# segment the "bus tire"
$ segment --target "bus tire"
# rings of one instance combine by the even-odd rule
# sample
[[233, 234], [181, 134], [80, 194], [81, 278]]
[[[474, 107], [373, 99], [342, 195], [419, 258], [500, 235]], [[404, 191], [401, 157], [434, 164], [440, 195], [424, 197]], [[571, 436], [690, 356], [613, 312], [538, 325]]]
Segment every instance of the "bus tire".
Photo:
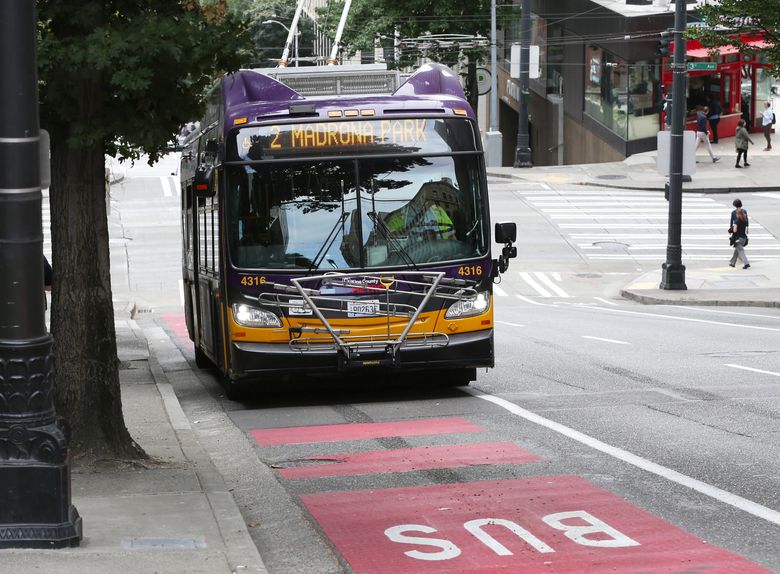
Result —
[[223, 375], [221, 378], [221, 383], [225, 395], [229, 400], [236, 401], [240, 400], [246, 397], [246, 390], [245, 386], [233, 380], [227, 375]]
[[462, 369], [455, 369], [444, 371], [440, 379], [443, 386], [454, 387], [468, 386], [472, 381], [476, 379], [476, 369], [472, 368], [464, 368]]
[[195, 358], [195, 362], [197, 367], [201, 369], [206, 369], [211, 368], [214, 366], [212, 362], [199, 346], [197, 344], [194, 346]]

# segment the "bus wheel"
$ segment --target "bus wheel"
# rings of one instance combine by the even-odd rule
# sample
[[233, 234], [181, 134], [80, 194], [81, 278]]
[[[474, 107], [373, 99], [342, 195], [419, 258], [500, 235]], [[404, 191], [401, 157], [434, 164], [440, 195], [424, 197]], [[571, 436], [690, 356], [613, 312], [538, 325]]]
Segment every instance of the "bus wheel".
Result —
[[227, 375], [222, 375], [221, 382], [225, 396], [230, 400], [234, 401], [238, 401], [246, 397], [246, 390], [245, 386], [233, 380]]
[[197, 367], [201, 369], [206, 369], [211, 368], [214, 366], [212, 362], [197, 344], [194, 346], [195, 358], [195, 362]]
[[463, 369], [455, 369], [443, 371], [439, 379], [442, 385], [450, 387], [468, 386], [471, 382], [476, 379], [476, 369], [472, 368], [465, 368]]

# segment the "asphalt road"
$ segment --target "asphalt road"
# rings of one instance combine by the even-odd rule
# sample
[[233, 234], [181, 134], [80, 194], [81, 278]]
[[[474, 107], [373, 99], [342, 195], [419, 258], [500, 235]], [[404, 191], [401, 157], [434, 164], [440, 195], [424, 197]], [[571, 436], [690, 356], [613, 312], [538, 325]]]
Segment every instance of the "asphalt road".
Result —
[[[169, 375], [194, 429], [231, 487], [271, 574], [321, 574], [334, 572], [780, 572], [780, 355], [780, 311], [761, 309], [646, 307], [619, 299], [618, 290], [638, 274], [660, 265], [658, 207], [651, 197], [599, 190], [535, 189], [516, 182], [491, 181], [492, 212], [519, 224], [520, 252], [495, 294], [497, 366], [467, 388], [449, 389], [429, 380], [381, 380], [366, 376], [356, 380], [275, 385], [240, 403], [225, 399], [214, 375], [207, 370]], [[164, 327], [195, 366], [191, 347], [175, 330], [179, 313], [178, 200], [169, 164], [160, 168], [132, 170], [112, 194], [112, 261], [116, 304]], [[690, 197], [691, 233], [702, 234], [686, 257], [692, 266], [721, 255], [707, 227], [728, 217], [729, 197]], [[752, 195], [742, 198], [773, 244], [780, 219], [780, 198]], [[576, 210], [617, 209], [610, 232], [637, 235], [622, 245], [648, 245], [637, 252], [598, 236], [606, 231], [571, 212], [571, 203]], [[635, 212], [626, 214], [616, 208], [626, 201]]]

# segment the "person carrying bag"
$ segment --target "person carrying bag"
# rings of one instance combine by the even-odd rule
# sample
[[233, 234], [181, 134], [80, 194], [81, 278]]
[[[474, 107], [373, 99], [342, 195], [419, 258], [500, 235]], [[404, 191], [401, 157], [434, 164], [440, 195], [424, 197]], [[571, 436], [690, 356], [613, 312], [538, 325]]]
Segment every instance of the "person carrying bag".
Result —
[[734, 248], [734, 252], [729, 263], [730, 267], [735, 267], [737, 259], [740, 258], [743, 264], [743, 269], [748, 269], [750, 265], [746, 254], [744, 248], [748, 243], [748, 232], [749, 222], [747, 212], [743, 209], [741, 200], [737, 198], [733, 203], [735, 210], [731, 213], [730, 225], [729, 229], [731, 233], [730, 243]]

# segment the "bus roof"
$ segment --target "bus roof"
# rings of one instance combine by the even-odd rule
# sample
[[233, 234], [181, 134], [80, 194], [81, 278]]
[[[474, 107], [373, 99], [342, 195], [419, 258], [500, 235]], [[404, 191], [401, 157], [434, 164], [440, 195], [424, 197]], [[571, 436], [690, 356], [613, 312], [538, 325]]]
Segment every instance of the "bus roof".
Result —
[[[238, 124], [274, 119], [326, 119], [340, 112], [348, 117], [347, 111], [362, 115], [441, 113], [448, 115], [458, 114], [474, 118], [474, 114], [466, 99], [456, 74], [445, 66], [438, 64], [425, 64], [391, 93], [386, 87], [398, 85], [400, 75], [381, 66], [335, 66], [241, 70], [224, 76], [225, 128], [229, 129]], [[304, 95], [292, 87], [306, 84], [324, 86], [316, 95]], [[356, 93], [361, 84], [370, 90]], [[312, 93], [312, 88], [299, 90]], [[331, 90], [326, 89], [329, 83]]]

